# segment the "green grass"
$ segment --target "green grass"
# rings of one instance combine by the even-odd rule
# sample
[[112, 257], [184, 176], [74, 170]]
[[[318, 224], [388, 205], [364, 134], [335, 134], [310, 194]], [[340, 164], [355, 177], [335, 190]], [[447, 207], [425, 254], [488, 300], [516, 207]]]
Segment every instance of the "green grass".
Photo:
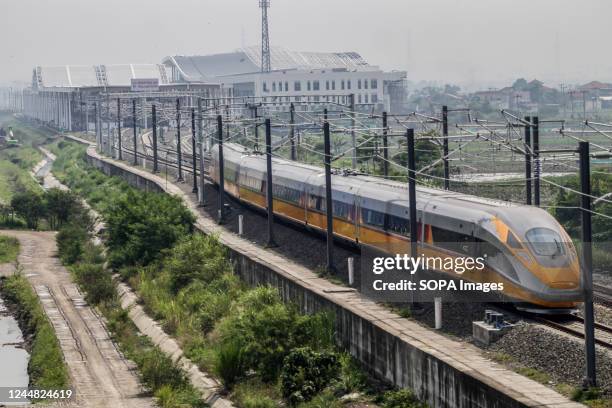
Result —
[[19, 242], [15, 237], [0, 236], [0, 264], [12, 262], [15, 262], [19, 253]]
[[5, 280], [3, 287], [3, 294], [8, 303], [14, 305], [18, 312], [18, 318], [24, 337], [33, 335], [30, 353], [30, 359], [28, 367], [31, 388], [52, 389], [66, 389], [69, 385], [69, 376], [58, 341], [53, 328], [47, 318], [37, 296], [34, 292], [26, 278], [19, 274], [15, 274]]
[[51, 136], [49, 132], [32, 127], [16, 119], [7, 115], [2, 115], [0, 118], [0, 126], [8, 131], [9, 126], [12, 126], [15, 139], [17, 139], [20, 145], [16, 147], [0, 147], [0, 203], [9, 203], [13, 195], [18, 192], [31, 191], [37, 191], [41, 189], [40, 185], [33, 179], [29, 173], [36, 164], [41, 161], [43, 157], [36, 147], [41, 144], [45, 143]]

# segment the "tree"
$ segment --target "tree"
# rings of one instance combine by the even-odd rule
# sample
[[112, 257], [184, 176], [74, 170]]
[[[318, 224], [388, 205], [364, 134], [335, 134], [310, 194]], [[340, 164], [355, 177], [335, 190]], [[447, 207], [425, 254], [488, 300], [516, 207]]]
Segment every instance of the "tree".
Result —
[[39, 219], [45, 215], [45, 206], [41, 195], [33, 192], [22, 192], [14, 195], [11, 201], [11, 206], [16, 213], [26, 221], [28, 228], [32, 229], [36, 229], [38, 226]]
[[47, 217], [51, 229], [61, 228], [70, 218], [76, 218], [83, 212], [83, 208], [80, 204], [78, 197], [73, 192], [61, 190], [57, 188], [52, 188], [46, 192], [45, 197], [47, 212]]
[[512, 88], [515, 90], [526, 90], [528, 87], [528, 82], [523, 78], [519, 78], [513, 83]]
[[201, 234], [196, 234], [180, 241], [173, 249], [170, 256], [164, 261], [164, 265], [169, 272], [171, 277], [171, 288], [174, 293], [178, 293], [183, 288], [196, 280], [205, 282], [209, 282], [220, 277], [224, 272], [229, 271], [231, 267], [225, 258], [225, 253], [222, 247], [214, 237], [205, 236]]
[[194, 216], [184, 205], [179, 197], [155, 193], [145, 193], [129, 190], [127, 194], [119, 196], [103, 211], [106, 222], [108, 235], [107, 244], [110, 251], [110, 261], [112, 266], [116, 267], [136, 265], [146, 265], [159, 257], [160, 251], [171, 247], [182, 237], [193, 231]]

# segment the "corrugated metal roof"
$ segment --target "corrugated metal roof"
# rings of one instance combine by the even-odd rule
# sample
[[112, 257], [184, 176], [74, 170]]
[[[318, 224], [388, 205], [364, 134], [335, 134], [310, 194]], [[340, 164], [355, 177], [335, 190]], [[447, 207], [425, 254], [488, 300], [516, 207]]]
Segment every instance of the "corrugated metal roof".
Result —
[[35, 68], [34, 83], [35, 87], [54, 88], [101, 87], [106, 86], [127, 87], [131, 86], [131, 78], [158, 78], [161, 84], [168, 84], [168, 77], [165, 66], [156, 64], [122, 64], [120, 65], [76, 66], [69, 65], [63, 66], [40, 66]]
[[[211, 78], [252, 73], [261, 71], [261, 47], [252, 46], [234, 52], [204, 56], [177, 56], [164, 58], [164, 63], [173, 65], [181, 74], [186, 81], [204, 81]], [[330, 53], [322, 52], [301, 52], [291, 51], [281, 47], [271, 47], [271, 65], [273, 70], [308, 69], [343, 69], [352, 70], [370, 66], [357, 52]]]

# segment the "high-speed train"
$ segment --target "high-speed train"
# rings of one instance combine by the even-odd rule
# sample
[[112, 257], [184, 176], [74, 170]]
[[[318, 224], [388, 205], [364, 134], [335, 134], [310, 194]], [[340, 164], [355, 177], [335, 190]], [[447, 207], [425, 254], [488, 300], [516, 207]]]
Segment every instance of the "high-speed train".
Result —
[[[563, 228], [550, 214], [539, 208], [419, 186], [417, 190], [417, 205], [419, 249], [427, 256], [459, 257], [474, 256], [486, 250], [487, 255], [484, 269], [466, 271], [460, 278], [473, 282], [504, 282], [503, 294], [508, 300], [549, 312], [573, 310], [581, 300], [582, 291], [579, 261], [576, 250], [570, 238]], [[375, 247], [391, 255], [409, 253], [409, 212], [408, 189], [406, 184], [368, 176], [332, 174], [333, 230], [337, 237], [362, 245]], [[273, 187], [274, 213], [287, 220], [317, 229], [326, 230], [324, 170], [319, 167], [273, 158]], [[266, 208], [266, 155], [248, 153], [243, 146], [229, 143], [224, 145], [224, 176], [226, 193], [245, 203], [261, 208]], [[209, 173], [212, 179], [218, 184], [218, 145], [212, 151]]]

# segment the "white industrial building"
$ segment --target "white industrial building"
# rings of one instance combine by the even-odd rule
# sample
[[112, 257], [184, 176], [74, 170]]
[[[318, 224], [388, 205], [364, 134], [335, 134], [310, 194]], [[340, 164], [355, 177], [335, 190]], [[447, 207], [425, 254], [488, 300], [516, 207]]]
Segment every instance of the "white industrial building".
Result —
[[[153, 81], [156, 85], [158, 93], [190, 90], [200, 94], [205, 97], [221, 97], [220, 87], [216, 85], [171, 83], [168, 76], [168, 72], [163, 64], [118, 64], [116, 65], [101, 65], [79, 66], [72, 65], [56, 66], [38, 66], [33, 69], [31, 88], [23, 91], [23, 98], [22, 109], [25, 115], [60, 129], [72, 130], [89, 128], [94, 119], [89, 112], [95, 102], [105, 100], [109, 93], [124, 93], [133, 91], [133, 80]], [[146, 92], [142, 98], [142, 105], [146, 99]], [[112, 111], [106, 114], [111, 115]]]
[[277, 47], [271, 48], [271, 72], [261, 72], [261, 50], [257, 47], [249, 47], [234, 52], [203, 56], [168, 56], [162, 62], [169, 71], [171, 83], [217, 83], [237, 97], [250, 96], [273, 105], [279, 110], [286, 110], [290, 103], [336, 103], [347, 105], [351, 103], [349, 96], [354, 94], [356, 109], [395, 112], [402, 108], [406, 97], [405, 83], [406, 73], [402, 71], [384, 72], [379, 67], [369, 64], [356, 52], [331, 53], [309, 52], [296, 52]]

